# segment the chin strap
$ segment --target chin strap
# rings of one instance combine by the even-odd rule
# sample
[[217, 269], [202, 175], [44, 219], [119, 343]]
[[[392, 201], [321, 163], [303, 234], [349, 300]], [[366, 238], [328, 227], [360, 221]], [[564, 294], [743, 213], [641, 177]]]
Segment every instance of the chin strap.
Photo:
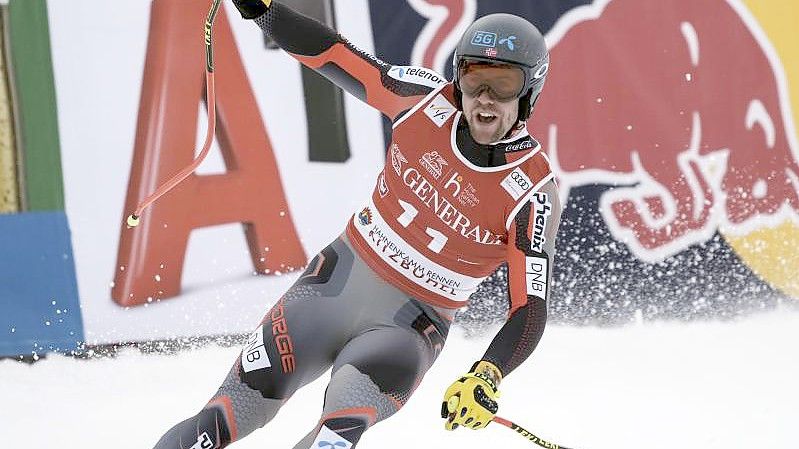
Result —
[[519, 111], [518, 120], [521, 122], [526, 122], [530, 117], [532, 113], [533, 108], [538, 98], [538, 94], [535, 99], [532, 99], [532, 87], [526, 94], [519, 99]]
[[526, 127], [526, 122], [521, 120], [519, 120], [506, 134], [501, 140], [507, 140], [511, 138], [517, 133]]

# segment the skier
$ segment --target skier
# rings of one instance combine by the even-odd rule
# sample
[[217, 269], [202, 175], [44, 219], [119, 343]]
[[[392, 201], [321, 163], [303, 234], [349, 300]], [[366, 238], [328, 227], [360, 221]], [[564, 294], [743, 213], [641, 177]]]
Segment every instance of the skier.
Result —
[[356, 211], [343, 234], [313, 258], [304, 273], [264, 317], [214, 397], [198, 414], [174, 426], [157, 442], [155, 449], [222, 448], [267, 424], [295, 391], [333, 367], [320, 421], [294, 448], [355, 447], [364, 431], [401, 409], [441, 351], [456, 310], [467, 304], [470, 295], [503, 261], [508, 263], [509, 316], [483, 356], [445, 391], [441, 413], [446, 429], [486, 427], [497, 412], [498, 384], [533, 352], [544, 331], [555, 241], [561, 210], [557, 188], [546, 156], [525, 126], [543, 86], [550, 59], [541, 33], [525, 19], [505, 13], [481, 17], [468, 28], [456, 48], [452, 83], [429, 69], [391, 66], [361, 51], [331, 29], [273, 0], [232, 0], [244, 19], [251, 19], [285, 51], [393, 120], [392, 142], [370, 201]]

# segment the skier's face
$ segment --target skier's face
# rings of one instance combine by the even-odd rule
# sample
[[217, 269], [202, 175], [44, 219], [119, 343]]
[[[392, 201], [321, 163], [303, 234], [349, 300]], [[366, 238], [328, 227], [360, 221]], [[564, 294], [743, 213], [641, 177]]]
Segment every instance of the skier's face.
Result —
[[518, 99], [524, 90], [524, 74], [520, 68], [506, 64], [466, 59], [459, 64], [458, 73], [458, 84], [462, 94], [463, 110], [473, 138], [480, 144], [488, 144], [501, 140], [516, 123], [518, 115]]
[[470, 132], [474, 140], [480, 144], [490, 144], [501, 140], [517, 122], [519, 99], [504, 101], [494, 100], [487, 90], [481, 90], [476, 96], [472, 96], [465, 92], [462, 94], [463, 114], [469, 126]]

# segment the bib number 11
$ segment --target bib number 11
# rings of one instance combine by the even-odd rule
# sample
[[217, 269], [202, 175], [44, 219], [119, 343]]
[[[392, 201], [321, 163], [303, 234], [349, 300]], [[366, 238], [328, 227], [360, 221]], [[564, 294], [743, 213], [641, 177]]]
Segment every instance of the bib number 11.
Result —
[[[440, 253], [449, 238], [439, 231], [429, 227], [427, 227], [425, 232], [433, 239], [427, 246], [427, 248], [436, 253]], [[404, 229], [408, 227], [418, 214], [418, 210], [411, 204], [398, 199], [398, 201], [404, 212], [396, 219]]]

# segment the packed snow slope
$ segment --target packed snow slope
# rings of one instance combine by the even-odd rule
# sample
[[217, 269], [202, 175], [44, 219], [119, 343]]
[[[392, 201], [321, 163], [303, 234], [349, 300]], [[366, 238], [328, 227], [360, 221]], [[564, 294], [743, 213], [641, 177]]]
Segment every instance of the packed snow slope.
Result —
[[[610, 328], [549, 326], [535, 355], [501, 384], [500, 416], [514, 420], [542, 438], [577, 449], [737, 448], [762, 447], [773, 449], [798, 447], [793, 429], [799, 424], [799, 354], [799, 312], [783, 309], [726, 322], [652, 323]], [[171, 425], [196, 412], [215, 391], [240, 349], [212, 345], [171, 355], [145, 355], [134, 349], [123, 349], [116, 357], [82, 360], [53, 355], [31, 365], [9, 360], [0, 361], [0, 395], [5, 405], [0, 413], [3, 447], [41, 449], [48, 448], [149, 449]], [[366, 432], [358, 448], [367, 449], [448, 448], [532, 448], [537, 446], [496, 423], [481, 431], [462, 429], [446, 433], [438, 416], [442, 391], [483, 353], [492, 335], [469, 339], [456, 327], [438, 361], [407, 405], [397, 415]], [[293, 396], [274, 421], [231, 447], [238, 449], [289, 449], [317, 423], [327, 374]]]

